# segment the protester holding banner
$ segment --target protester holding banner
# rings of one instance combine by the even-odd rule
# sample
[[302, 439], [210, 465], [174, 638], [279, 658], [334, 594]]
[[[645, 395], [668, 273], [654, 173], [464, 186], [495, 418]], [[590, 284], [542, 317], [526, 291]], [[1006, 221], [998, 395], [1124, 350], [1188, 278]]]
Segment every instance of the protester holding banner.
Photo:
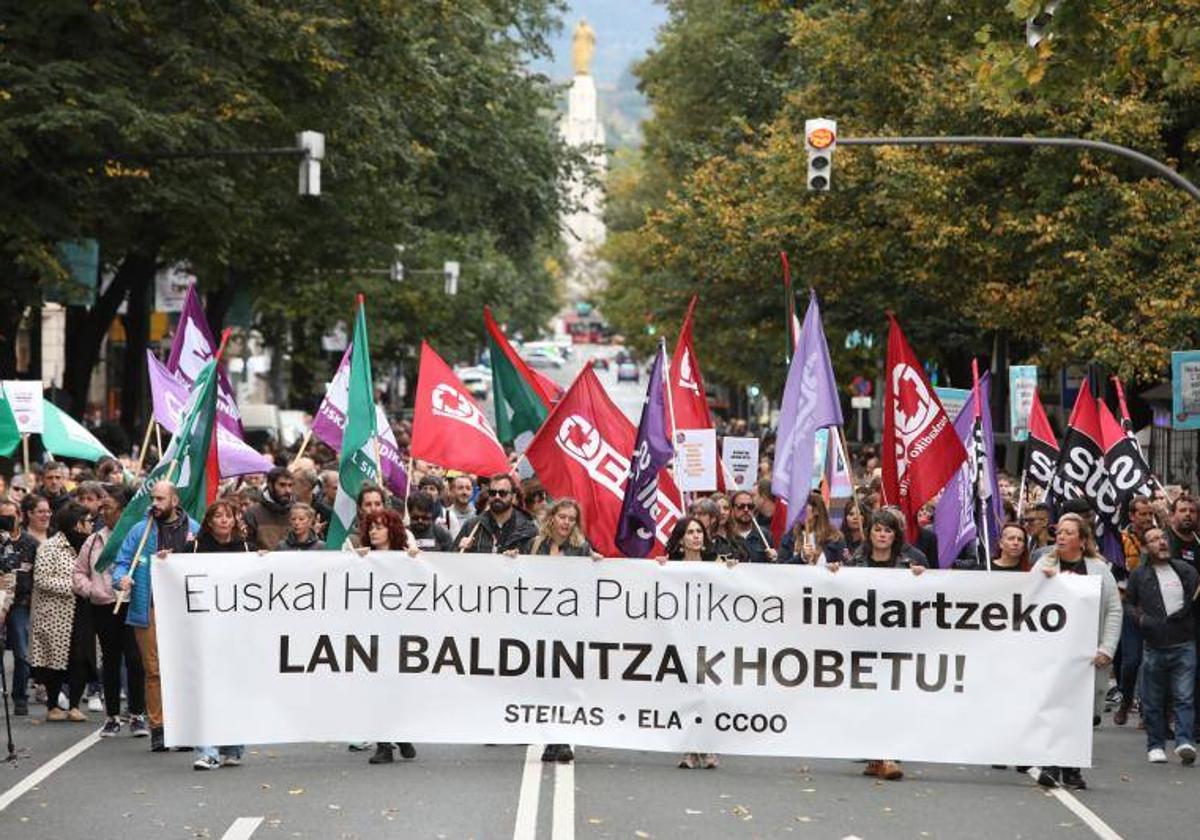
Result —
[[[29, 659], [35, 678], [46, 687], [48, 699], [47, 721], [85, 722], [88, 718], [78, 707], [87, 683], [88, 646], [94, 646], [88, 602], [76, 596], [72, 587], [72, 577], [78, 553], [91, 533], [91, 521], [86, 508], [74, 501], [68, 501], [59, 508], [54, 520], [55, 534], [39, 546], [34, 566]], [[57, 705], [59, 694], [67, 683], [68, 712], [64, 713]]]
[[780, 542], [779, 562], [813, 565], [826, 565], [830, 563], [845, 563], [850, 559], [850, 553], [840, 531], [833, 527], [823, 498], [817, 493], [811, 493], [807, 501], [806, 515], [803, 520], [799, 520]]
[[111, 487], [101, 500], [99, 509], [101, 528], [93, 533], [84, 544], [76, 561], [73, 576], [73, 587], [76, 594], [90, 605], [92, 625], [101, 647], [103, 689], [106, 719], [100, 733], [101, 737], [112, 737], [120, 733], [121, 687], [122, 665], [126, 669], [128, 704], [130, 715], [130, 733], [135, 737], [150, 737], [150, 729], [145, 717], [145, 674], [133, 627], [126, 625], [127, 603], [114, 615], [113, 607], [116, 597], [112, 587], [110, 569], [97, 571], [95, 566], [111, 533], [128, 501], [129, 493], [120, 487]]
[[905, 541], [905, 527], [900, 513], [893, 508], [884, 508], [874, 512], [871, 516], [867, 540], [851, 556], [848, 566], [879, 568], [909, 568], [915, 574], [921, 575], [928, 563], [926, 555]]
[[[239, 522], [237, 509], [233, 502], [227, 499], [218, 499], [208, 506], [195, 536], [188, 539], [181, 552], [185, 554], [235, 553], [246, 553], [251, 551], [251, 546]], [[241, 745], [195, 746], [194, 751], [193, 770], [206, 771], [225, 766], [240, 766], [245, 748]], [[159, 561], [165, 560], [168, 552], [164, 550], [158, 553]]]
[[[1099, 553], [1091, 526], [1085, 518], [1075, 513], [1068, 513], [1061, 516], [1057, 524], [1055, 545], [1053, 549], [1042, 556], [1033, 569], [1051, 577], [1059, 573], [1097, 575], [1102, 580], [1097, 649], [1094, 659], [1095, 670], [1093, 724], [1098, 723], [1107, 686], [1108, 672], [1119, 639], [1123, 612], [1115, 580], [1106, 561]], [[1039, 784], [1050, 787], [1058, 784], [1073, 789], [1086, 789], [1087, 785], [1079, 769], [1071, 767], [1045, 767], [1039, 777]]]
[[538, 533], [531, 542], [528, 554], [535, 555], [584, 557], [600, 558], [584, 535], [582, 528], [582, 512], [578, 503], [569, 497], [556, 501], [547, 511], [539, 527]]
[[[392, 509], [371, 512], [359, 517], [359, 539], [361, 547], [355, 550], [364, 557], [369, 551], [405, 551], [412, 557], [418, 556], [418, 550], [415, 537], [405, 528], [401, 515]], [[397, 744], [377, 740], [375, 753], [369, 758], [369, 764], [376, 765], [394, 762], [394, 750], [398, 745], [401, 756], [406, 759], [414, 759], [416, 755], [415, 746], [410, 742], [401, 742]]]
[[147, 519], [139, 521], [129, 529], [116, 555], [112, 568], [113, 589], [131, 593], [126, 623], [134, 627], [146, 676], [146, 708], [151, 730], [151, 752], [165, 752], [161, 687], [148, 558], [162, 551], [179, 551], [199, 528], [198, 524], [181, 510], [178, 492], [171, 482], [159, 479], [152, 487]]
[[746, 558], [751, 562], [776, 562], [780, 559], [777, 551], [769, 543], [768, 532], [759, 526], [754, 519], [754, 497], [750, 492], [745, 490], [734, 493], [731, 504], [732, 515], [726, 527], [727, 533], [739, 540], [745, 548]]
[[488, 498], [487, 509], [476, 517], [464, 523], [455, 540], [459, 550], [471, 553], [503, 553], [513, 549], [524, 551], [537, 533], [537, 526], [530, 516], [515, 507], [515, 483], [510, 475], [502, 473], [493, 476], [488, 483]]
[[289, 526], [286, 535], [275, 545], [275, 550], [287, 550], [292, 551], [323, 550], [325, 546], [324, 542], [318, 538], [316, 512], [314, 508], [308, 504], [301, 502], [294, 502], [287, 517]]
[[1168, 707], [1173, 710], [1176, 754], [1184, 765], [1192, 765], [1196, 760], [1194, 695], [1197, 663], [1195, 636], [1197, 603], [1194, 597], [1200, 585], [1200, 575], [1188, 564], [1172, 557], [1168, 540], [1163, 530], [1152, 528], [1145, 533], [1148, 562], [1134, 571], [1129, 579], [1126, 595], [1127, 618], [1135, 622], [1145, 639], [1143, 668], [1142, 712], [1147, 738], [1148, 760], [1152, 763], [1165, 763], [1167, 759], [1164, 749], [1168, 732]]

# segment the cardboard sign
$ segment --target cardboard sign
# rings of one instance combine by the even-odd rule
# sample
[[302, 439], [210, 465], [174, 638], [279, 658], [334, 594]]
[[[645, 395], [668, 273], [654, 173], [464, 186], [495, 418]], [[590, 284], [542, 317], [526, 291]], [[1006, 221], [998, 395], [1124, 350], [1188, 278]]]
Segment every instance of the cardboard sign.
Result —
[[16, 420], [19, 432], [23, 434], [41, 434], [44, 428], [43, 411], [43, 389], [42, 382], [38, 380], [6, 380], [3, 384], [5, 394]]
[[686, 492], [711, 492], [717, 490], [717, 453], [715, 429], [678, 429], [675, 434], [675, 475], [679, 488]]
[[756, 482], [759, 453], [759, 439], [755, 437], [727, 437], [723, 438], [722, 457], [728, 472], [733, 478], [733, 490], [749, 490]]

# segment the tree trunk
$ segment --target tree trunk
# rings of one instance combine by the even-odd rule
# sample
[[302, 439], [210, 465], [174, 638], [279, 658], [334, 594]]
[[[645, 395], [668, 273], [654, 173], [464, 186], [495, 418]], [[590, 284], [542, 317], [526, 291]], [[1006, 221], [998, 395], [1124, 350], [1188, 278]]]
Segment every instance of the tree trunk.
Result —
[[66, 363], [63, 386], [74, 406], [86, 406], [92, 370], [100, 360], [100, 352], [104, 338], [118, 310], [132, 289], [146, 290], [152, 282], [156, 268], [155, 253], [138, 251], [130, 254], [122, 261], [112, 282], [92, 307], [67, 306], [66, 343]]

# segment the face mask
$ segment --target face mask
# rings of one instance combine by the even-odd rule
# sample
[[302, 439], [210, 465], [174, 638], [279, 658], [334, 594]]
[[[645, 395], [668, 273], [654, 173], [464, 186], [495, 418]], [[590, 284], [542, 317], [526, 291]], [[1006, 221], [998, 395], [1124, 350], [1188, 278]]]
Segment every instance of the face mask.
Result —
[[9, 533], [14, 529], [16, 522], [14, 515], [0, 515], [0, 532]]
[[81, 533], [73, 529], [64, 533], [72, 548], [77, 552], [80, 550], [83, 544], [87, 539], [89, 535]]

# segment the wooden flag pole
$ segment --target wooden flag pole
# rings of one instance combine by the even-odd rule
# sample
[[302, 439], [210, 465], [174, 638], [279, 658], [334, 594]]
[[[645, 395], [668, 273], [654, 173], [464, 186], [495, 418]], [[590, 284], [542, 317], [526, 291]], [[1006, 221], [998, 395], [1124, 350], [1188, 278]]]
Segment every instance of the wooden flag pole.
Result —
[[310, 425], [303, 438], [300, 446], [296, 454], [290, 463], [288, 468], [290, 469], [294, 468], [297, 463], [304, 455], [313, 435], [313, 431]]
[[27, 477], [30, 472], [29, 438], [29, 433], [22, 433], [21, 437], [23, 457], [23, 467], [24, 473]]
[[[467, 538], [468, 546], [473, 545], [478, 531], [482, 523], [482, 513], [476, 517], [476, 523]], [[458, 552], [459, 553], [465, 553], [468, 547], [460, 546]]]
[[164, 452], [161, 439], [161, 426], [155, 421], [154, 426], [155, 439], [158, 459], [162, 457]]
[[135, 475], [140, 475], [144, 465], [146, 451], [148, 447], [151, 435], [156, 425], [156, 421], [152, 415], [148, 423], [139, 453], [138, 459], [135, 470]]

